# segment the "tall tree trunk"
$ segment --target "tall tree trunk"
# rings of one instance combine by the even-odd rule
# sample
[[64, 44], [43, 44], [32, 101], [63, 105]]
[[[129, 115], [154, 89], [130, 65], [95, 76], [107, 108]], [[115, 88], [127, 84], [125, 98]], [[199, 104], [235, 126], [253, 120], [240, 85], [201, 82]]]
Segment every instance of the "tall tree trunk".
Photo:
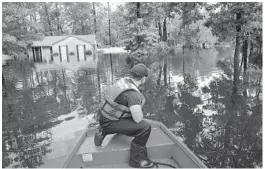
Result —
[[[30, 14], [29, 16], [30, 18], [30, 20], [33, 24], [34, 22], [34, 20], [33, 15]], [[33, 29], [32, 25], [31, 27], [30, 25], [30, 31], [34, 30]]]
[[[140, 11], [140, 2], [137, 2], [136, 4], [137, 8], [136, 11], [137, 19], [141, 18]], [[137, 34], [136, 38], [137, 36], [137, 45], [140, 45], [141, 41], [140, 43], [140, 38]], [[136, 50], [138, 48], [137, 46]]]
[[93, 7], [93, 11], [94, 23], [94, 34], [96, 35], [97, 30], [96, 21], [96, 15], [95, 2], [92, 3]]
[[187, 10], [188, 2], [184, 2], [184, 4], [182, 10], [183, 11], [182, 14], [182, 29], [184, 29], [186, 25], [188, 17], [188, 15], [189, 11]]
[[53, 35], [53, 34], [51, 22], [49, 13], [48, 8], [46, 2], [44, 2], [44, 9], [47, 20], [49, 27], [49, 33], [52, 37]]
[[163, 41], [167, 41], [167, 28], [166, 24], [167, 22], [166, 21], [167, 17], [164, 18], [163, 27]]
[[[232, 97], [232, 104], [236, 104], [235, 103], [237, 96], [237, 92], [238, 88], [237, 87], [239, 80], [239, 60], [238, 62], [240, 53], [241, 39], [240, 35], [241, 33], [241, 26], [239, 23], [236, 27], [236, 44], [234, 56], [234, 78], [233, 82]], [[236, 13], [236, 19], [239, 20], [241, 19], [241, 13]]]
[[[246, 85], [248, 83], [247, 68], [247, 61], [248, 51], [247, 53], [248, 49], [248, 41], [249, 40], [245, 39], [243, 45], [243, 69], [244, 67], [243, 76], [243, 81]], [[246, 98], [247, 96], [247, 90], [246, 88], [243, 92], [243, 94]]]
[[137, 2], [136, 5], [137, 6], [136, 13], [137, 18], [141, 18], [140, 13], [140, 2]]
[[72, 34], [75, 34], [76, 30], [76, 24], [77, 26], [76, 19], [73, 23], [72, 32]]
[[[36, 15], [38, 14], [35, 14], [39, 12], [35, 11], [33, 16], [34, 18], [34, 23], [37, 24], [37, 19]], [[36, 29], [35, 31], [36, 35], [38, 32]]]
[[62, 28], [62, 24], [60, 24], [60, 29], [62, 35], [64, 33]]
[[158, 28], [160, 40], [162, 40], [163, 37], [162, 32], [162, 28], [160, 18], [158, 20]]
[[111, 48], [111, 34], [110, 23], [111, 25], [110, 18], [110, 12], [109, 1], [108, 4], [108, 13], [109, 27], [109, 45]]
[[60, 14], [58, 6], [58, 4], [56, 1], [55, 5], [57, 13], [56, 15], [57, 23], [57, 28], [58, 36], [60, 33], [60, 18], [59, 20]]
[[83, 21], [81, 24], [81, 29], [82, 35], [85, 35], [85, 26]]

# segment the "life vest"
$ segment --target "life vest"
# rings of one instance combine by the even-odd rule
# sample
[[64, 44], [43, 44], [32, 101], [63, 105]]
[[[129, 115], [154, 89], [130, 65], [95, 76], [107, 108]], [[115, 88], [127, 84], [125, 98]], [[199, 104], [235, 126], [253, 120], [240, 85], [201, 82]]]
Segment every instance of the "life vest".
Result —
[[110, 119], [111, 120], [119, 120], [123, 118], [131, 117], [131, 115], [129, 107], [119, 104], [113, 101], [119, 96], [119, 95], [125, 91], [132, 90], [139, 92], [141, 96], [141, 105], [142, 107], [145, 103], [145, 98], [143, 95], [134, 84], [130, 82], [132, 80], [131, 79], [127, 77], [128, 78], [123, 78], [119, 80], [113, 85], [108, 88], [107, 89], [105, 92], [105, 100], [100, 110], [101, 114], [106, 118]]

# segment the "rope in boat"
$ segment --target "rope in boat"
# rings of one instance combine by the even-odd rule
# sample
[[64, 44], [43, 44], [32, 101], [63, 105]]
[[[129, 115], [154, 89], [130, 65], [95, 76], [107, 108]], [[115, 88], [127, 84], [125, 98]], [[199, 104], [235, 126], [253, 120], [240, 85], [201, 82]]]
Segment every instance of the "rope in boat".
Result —
[[167, 166], [173, 168], [177, 168], [177, 167], [170, 164], [160, 162], [152, 161], [153, 162], [155, 167], [158, 168], [160, 167], [157, 165], [162, 165]]

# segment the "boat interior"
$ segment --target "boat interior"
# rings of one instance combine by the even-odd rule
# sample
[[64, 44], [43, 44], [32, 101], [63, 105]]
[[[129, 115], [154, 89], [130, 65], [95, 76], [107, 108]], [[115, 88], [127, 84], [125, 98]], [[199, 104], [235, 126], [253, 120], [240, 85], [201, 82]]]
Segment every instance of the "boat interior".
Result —
[[[123, 135], [117, 134], [107, 135], [103, 142], [101, 147], [96, 147], [94, 144], [94, 140], [95, 128], [91, 128], [91, 129], [84, 131], [79, 143], [75, 146], [62, 166], [66, 168], [130, 168], [129, 164], [128, 164], [130, 152], [130, 144], [133, 138]], [[168, 130], [165, 126], [160, 123], [152, 123], [152, 130], [151, 134], [147, 143], [147, 147], [148, 155], [151, 160], [159, 163], [163, 163], [168, 164], [177, 168], [207, 168], [189, 149]], [[163, 168], [170, 168], [170, 166], [160, 165], [160, 164], [156, 167]]]

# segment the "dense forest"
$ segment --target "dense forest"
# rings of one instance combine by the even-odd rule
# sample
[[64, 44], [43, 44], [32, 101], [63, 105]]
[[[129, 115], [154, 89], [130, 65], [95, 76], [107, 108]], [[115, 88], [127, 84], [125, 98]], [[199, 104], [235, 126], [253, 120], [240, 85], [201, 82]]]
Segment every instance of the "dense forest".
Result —
[[[218, 3], [186, 2], [127, 2], [117, 6], [114, 11], [109, 3], [63, 2], [11, 2], [2, 2], [2, 53], [21, 58], [27, 58], [30, 45], [34, 40], [41, 40], [44, 36], [79, 35], [96, 34], [98, 48], [114, 46], [125, 47], [130, 53], [126, 60], [130, 67], [139, 62], [143, 62], [155, 72], [152, 82], [148, 81], [147, 90], [143, 93], [148, 97], [146, 117], [161, 121], [169, 127], [175, 134], [183, 137], [186, 145], [209, 167], [262, 167], [262, 50], [263, 46], [262, 31], [262, 2], [222, 2]], [[96, 112], [98, 97], [90, 97], [96, 95], [99, 82], [94, 75], [96, 70], [87, 70], [79, 71], [67, 76], [65, 71], [46, 73], [34, 73], [34, 64], [26, 59], [12, 63], [12, 67], [3, 68], [2, 86], [3, 96], [3, 136], [7, 138], [11, 135], [18, 137], [18, 131], [24, 135], [37, 134], [63, 121], [52, 121], [60, 115], [68, 113], [80, 105], [88, 112]], [[230, 46], [233, 51], [233, 60], [219, 60], [217, 66], [225, 72], [221, 79], [217, 79], [211, 82], [209, 86], [203, 88], [202, 93], [211, 95], [204, 108], [217, 112], [210, 116], [204, 117], [202, 112], [196, 110], [196, 105], [202, 102], [199, 97], [190, 94], [198, 90], [198, 86], [195, 82], [185, 71], [185, 65], [183, 60], [183, 84], [177, 85], [178, 93], [171, 84], [168, 65], [168, 59], [177, 55], [180, 49], [183, 57], [194, 51], [202, 50], [202, 43], [207, 43], [210, 47], [226, 45]], [[32, 141], [30, 137], [24, 137], [29, 141], [25, 144], [20, 141], [19, 151], [26, 153], [28, 147], [37, 145], [42, 140]], [[39, 162], [31, 162], [22, 155], [23, 166], [33, 167], [40, 166]], [[3, 158], [3, 168], [11, 163], [4, 158], [8, 155], [4, 153]], [[49, 142], [44, 146], [43, 155], [51, 152], [48, 148]], [[22, 84], [23, 91], [17, 92], [17, 84]], [[70, 87], [73, 99], [69, 98], [67, 92]], [[182, 127], [176, 127], [177, 121], [182, 122]], [[100, 78], [107, 79], [107, 75], [102, 73]], [[49, 75], [53, 80], [47, 80]], [[149, 117], [150, 113], [157, 114]], [[35, 119], [29, 118], [34, 114]], [[167, 113], [173, 111], [178, 113]], [[48, 136], [43, 138], [49, 140]], [[89, 90], [88, 85], [92, 86]], [[43, 107], [39, 105], [47, 105]], [[51, 134], [47, 131], [47, 135]]]
[[[237, 70], [241, 48], [242, 46], [242, 62], [246, 72], [248, 60], [252, 61], [261, 66], [262, 46], [262, 3], [219, 3], [215, 4], [199, 3], [153, 3], [149, 2], [143, 3], [126, 3], [119, 5], [115, 11], [111, 11], [111, 6], [101, 3], [70, 3], [66, 2], [46, 3], [9, 3], [7, 2], [3, 4], [3, 19], [2, 23], [3, 35], [3, 54], [19, 56], [27, 55], [27, 50], [33, 40], [41, 39], [44, 36], [54, 36], [74, 34], [79, 35], [96, 34], [97, 42], [100, 46], [124, 46], [131, 51], [131, 55], [137, 60], [152, 54], [153, 47], [163, 52], [171, 51], [170, 46], [176, 47], [179, 43], [188, 48], [195, 47], [200, 43], [205, 42], [214, 43], [229, 42], [235, 46], [235, 70]], [[207, 30], [208, 27], [214, 36], [219, 40], [207, 39], [203, 33]], [[234, 71], [237, 78], [238, 72]], [[234, 82], [237, 83], [238, 77]]]

